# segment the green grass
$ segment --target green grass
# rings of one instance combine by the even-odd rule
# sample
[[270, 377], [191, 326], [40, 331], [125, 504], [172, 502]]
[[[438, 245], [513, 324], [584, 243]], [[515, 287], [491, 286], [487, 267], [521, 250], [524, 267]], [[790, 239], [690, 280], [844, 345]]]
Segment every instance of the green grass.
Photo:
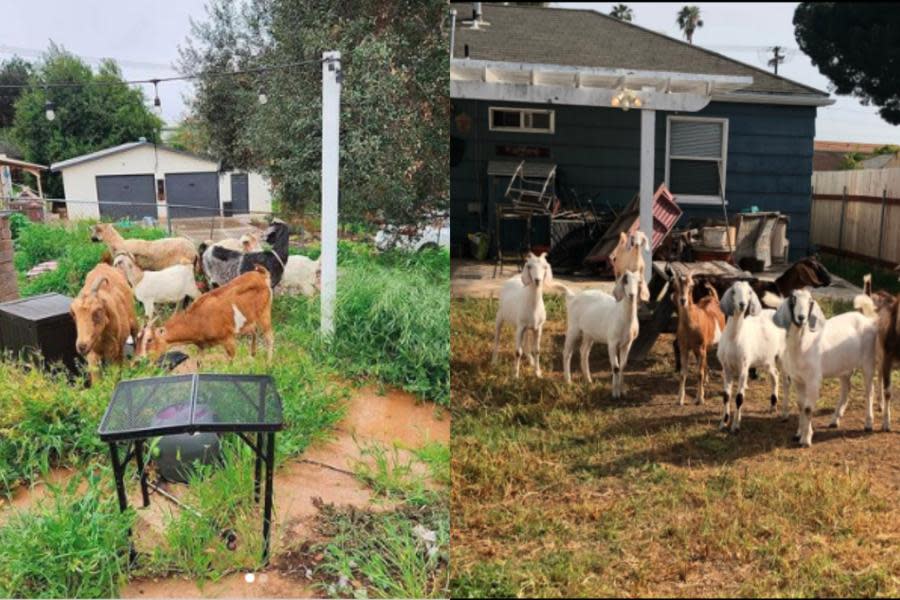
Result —
[[391, 509], [378, 508], [365, 510], [349, 507], [324, 506], [317, 518], [317, 530], [327, 541], [313, 544], [308, 553], [322, 557], [315, 573], [326, 581], [319, 586], [331, 597], [359, 596], [363, 592], [370, 597], [395, 598], [447, 597], [449, 593], [449, 549], [450, 523], [448, 487], [449, 481], [449, 446], [430, 441], [420, 448], [404, 449], [373, 444], [361, 449], [361, 457], [355, 467], [357, 477], [372, 488], [376, 495], [375, 504], [385, 501], [397, 504]]
[[[892, 459], [900, 449], [896, 434], [863, 433], [860, 379], [853, 380], [848, 411], [839, 430], [824, 428], [837, 400], [838, 382], [826, 381], [815, 417], [817, 426], [813, 448], [801, 451], [790, 441], [797, 420], [784, 423], [768, 412], [768, 386], [758, 381], [749, 383], [741, 434], [719, 433], [721, 377], [712, 372], [704, 406], [677, 406], [677, 384], [671, 361], [671, 334], [659, 339], [646, 362], [630, 361], [625, 374], [626, 400], [611, 399], [610, 374], [604, 351], [593, 352], [594, 386], [585, 386], [577, 375], [571, 387], [562, 381], [559, 359], [566, 320], [548, 306], [543, 380], [537, 380], [527, 368], [520, 380], [512, 377], [511, 332], [503, 333], [499, 364], [489, 364], [495, 300], [454, 300], [452, 311], [453, 354], [452, 521], [452, 597], [713, 596], [892, 596], [900, 592], [900, 554], [895, 543], [900, 535], [900, 510], [894, 498]], [[847, 304], [823, 303], [826, 312], [847, 310]], [[697, 373], [693, 369], [688, 384], [693, 393]]]
[[[30, 223], [20, 226], [15, 244], [15, 265], [20, 274], [20, 292], [23, 297], [42, 293], [55, 292], [73, 296], [81, 289], [86, 275], [99, 261], [106, 248], [105, 244], [90, 242], [90, 232], [93, 222], [79, 221], [74, 223], [61, 223], [46, 225]], [[165, 231], [158, 228], [128, 227], [117, 227], [125, 239], [137, 238], [151, 240], [165, 237]], [[58, 260], [58, 268], [28, 281], [23, 275], [35, 265], [50, 260]]]
[[[276, 357], [270, 366], [261, 354], [252, 358], [243, 342], [234, 361], [204, 359], [204, 371], [272, 374], [284, 404], [285, 430], [279, 434], [277, 463], [301, 454], [312, 442], [326, 437], [343, 414], [343, 403], [352, 391], [347, 379], [396, 385], [443, 404], [449, 397], [449, 307], [449, 257], [446, 252], [376, 254], [365, 244], [341, 241], [339, 248], [340, 279], [336, 319], [337, 333], [332, 341], [319, 337], [319, 298], [277, 297], [273, 309], [276, 337]], [[106, 367], [99, 382], [90, 387], [7, 358], [0, 370], [0, 494], [10, 496], [17, 488], [61, 465], [91, 472], [107, 462], [106, 450], [96, 435], [98, 423], [118, 380], [163, 374], [147, 361]], [[187, 502], [211, 518], [197, 519], [188, 511], [174, 511], [166, 523], [163, 542], [140, 567], [141, 574], [183, 573], [202, 581], [239, 569], [259, 567], [258, 507], [247, 502], [247, 477], [253, 477], [247, 454], [238, 453], [231, 463], [240, 467], [204, 473], [193, 482]], [[60, 502], [55, 513], [32, 512], [0, 529], [0, 537], [38, 535], [42, 527], [54, 527], [60, 537], [80, 538], [83, 556], [107, 556], [109, 573], [100, 571], [92, 584], [46, 567], [47, 576], [53, 579], [47, 593], [57, 596], [115, 596], [125, 570], [108, 555], [118, 547], [110, 542], [119, 521], [102, 518], [109, 506], [91, 505], [90, 492], [55, 493]], [[85, 274], [97, 263], [105, 246], [89, 242], [89, 225], [21, 225], [15, 261], [21, 275], [34, 264], [54, 258], [61, 262], [58, 271], [41, 276], [20, 286], [25, 295], [53, 291], [71, 295], [79, 290]], [[55, 560], [54, 546], [35, 543], [16, 561], [15, 545], [0, 549], [0, 591], [30, 597], [40, 592], [25, 587], [1, 587], [7, 582], [25, 585], [15, 574], [27, 559], [38, 565]], [[80, 502], [88, 503], [97, 515], [90, 536], [78, 521], [65, 518], [65, 510], [84, 516]], [[439, 448], [423, 449], [424, 470], [449, 468]], [[228, 551], [219, 535], [225, 522], [238, 530], [239, 550]], [[372, 524], [373, 531], [395, 532], [412, 526], [406, 517]], [[422, 581], [402, 584], [418, 592], [434, 584], [434, 572], [419, 571]], [[162, 230], [132, 229], [125, 236], [161, 237]], [[391, 559], [402, 565], [409, 556], [399, 546]], [[319, 250], [312, 246], [302, 251], [315, 255]], [[65, 540], [49, 537], [65, 549]], [[422, 501], [414, 510], [429, 511]], [[45, 555], [39, 560], [32, 555], [39, 552]], [[419, 499], [431, 492], [420, 490]], [[448, 511], [444, 493], [443, 513]], [[415, 578], [410, 570], [399, 571]]]
[[134, 511], [120, 513], [111, 487], [112, 475], [101, 470], [88, 473], [85, 477], [87, 488], [84, 492], [76, 491], [83, 478], [75, 477], [62, 489], [56, 489], [47, 503], [32, 511], [14, 514], [0, 532], [0, 597], [45, 598], [98, 598], [115, 596], [120, 585], [125, 581], [128, 568], [128, 529], [133, 525]]
[[900, 293], [900, 282], [896, 271], [876, 267], [866, 262], [846, 257], [841, 257], [823, 252], [820, 256], [821, 263], [832, 273], [848, 281], [852, 284], [862, 287], [863, 283], [863, 276], [870, 273], [872, 274], [874, 290], [883, 290], [895, 294]]

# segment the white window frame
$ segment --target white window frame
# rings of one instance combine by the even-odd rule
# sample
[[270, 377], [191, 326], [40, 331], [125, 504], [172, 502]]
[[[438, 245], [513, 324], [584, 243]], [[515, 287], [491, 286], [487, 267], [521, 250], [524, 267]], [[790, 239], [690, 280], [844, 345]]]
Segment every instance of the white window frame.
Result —
[[705, 157], [675, 156], [674, 160], [694, 160], [714, 162], [721, 162], [721, 190], [727, 190], [726, 186], [728, 147], [728, 132], [729, 120], [726, 118], [704, 117], [672, 116], [667, 117], [666, 132], [665, 183], [670, 190], [676, 197], [679, 203], [710, 205], [721, 205], [723, 200], [722, 195], [688, 195], [680, 194], [671, 188], [670, 180], [671, 150], [671, 125], [673, 121], [704, 122], [721, 123], [723, 139], [721, 144], [722, 154], [720, 159]]
[[[538, 109], [515, 107], [491, 106], [489, 109], [489, 130], [494, 131], [545, 134], [555, 134], [555, 110], [549, 109]], [[493, 115], [495, 111], [503, 111], [516, 112], [520, 113], [520, 127], [509, 127], [501, 126], [496, 128], [493, 124]], [[526, 116], [533, 114], [545, 114], [549, 116], [550, 128], [537, 128], [525, 126]]]

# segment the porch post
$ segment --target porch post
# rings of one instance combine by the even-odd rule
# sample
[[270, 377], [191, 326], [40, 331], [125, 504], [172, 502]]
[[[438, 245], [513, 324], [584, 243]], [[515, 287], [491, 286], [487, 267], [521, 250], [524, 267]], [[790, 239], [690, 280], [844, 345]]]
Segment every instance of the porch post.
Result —
[[645, 253], [645, 271], [644, 275], [645, 281], [649, 282], [651, 277], [652, 261], [652, 245], [653, 226], [652, 203], [654, 191], [655, 126], [655, 110], [642, 108], [641, 113], [640, 177], [639, 200], [640, 213], [639, 224], [640, 230], [646, 235], [651, 246], [651, 250]]

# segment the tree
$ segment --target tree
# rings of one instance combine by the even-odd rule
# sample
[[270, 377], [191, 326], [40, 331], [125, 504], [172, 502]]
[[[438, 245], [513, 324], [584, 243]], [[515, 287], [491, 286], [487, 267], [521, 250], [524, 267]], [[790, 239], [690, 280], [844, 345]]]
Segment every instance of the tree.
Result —
[[25, 86], [28, 82], [32, 69], [30, 63], [16, 56], [6, 61], [0, 61], [0, 130], [12, 126], [15, 111], [14, 104], [25, 88], [21, 87], [4, 87], [8, 86]]
[[211, 143], [206, 130], [199, 121], [196, 116], [189, 116], [176, 126], [170, 137], [164, 140], [167, 145], [177, 149], [197, 154], [213, 154], [210, 148]]
[[697, 28], [702, 27], [704, 23], [701, 18], [699, 7], [692, 5], [690, 6], [684, 6], [679, 12], [676, 21], [684, 36], [691, 45], [693, 42], [693, 36]]
[[[219, 68], [261, 69], [272, 65], [293, 65], [231, 78], [202, 76], [197, 83], [197, 99], [192, 109], [213, 141], [214, 156], [223, 151], [241, 166], [261, 168], [271, 177], [284, 204], [298, 210], [319, 207], [321, 131], [321, 51], [338, 49], [342, 54], [341, 150], [341, 219], [361, 218], [380, 210], [392, 221], [414, 219], [426, 212], [449, 207], [448, 148], [450, 112], [449, 90], [449, 32], [446, 22], [446, 3], [438, 1], [386, 0], [368, 3], [337, 3], [330, 0], [252, 0], [239, 11], [232, 0], [212, 0], [205, 23], [199, 24], [182, 58], [197, 71]], [[204, 108], [203, 103], [213, 106], [213, 90], [220, 94], [215, 104], [233, 103], [240, 113], [229, 123], [231, 112]], [[262, 90], [269, 100], [261, 105], [256, 98]]]
[[633, 10], [625, 4], [618, 4], [613, 7], [610, 13], [612, 17], [623, 21], [630, 22], [633, 20]]
[[[126, 84], [118, 67], [113, 61], [104, 61], [94, 74], [89, 65], [55, 45], [51, 45], [41, 64], [37, 66], [29, 80], [30, 85], [16, 101], [12, 132], [14, 139], [23, 152], [26, 161], [49, 164], [144, 137], [151, 141], [158, 141], [162, 122], [145, 106], [143, 92]], [[58, 174], [47, 175], [44, 191], [51, 197], [62, 197], [62, 183]], [[53, 103], [56, 117], [52, 122], [45, 118], [45, 104], [48, 100]], [[77, 84], [64, 87], [55, 87], [51, 84]]]
[[892, 3], [800, 3], [794, 14], [795, 37], [801, 50], [810, 57], [813, 65], [830, 80], [838, 94], [857, 96], [864, 105], [873, 104], [880, 107], [879, 115], [890, 124], [900, 124], [900, 71], [896, 68], [900, 61], [900, 5]]

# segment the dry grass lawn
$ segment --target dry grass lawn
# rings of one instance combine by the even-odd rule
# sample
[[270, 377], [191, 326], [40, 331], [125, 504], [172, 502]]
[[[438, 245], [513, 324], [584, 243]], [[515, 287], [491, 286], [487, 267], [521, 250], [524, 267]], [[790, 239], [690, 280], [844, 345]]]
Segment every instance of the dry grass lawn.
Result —
[[627, 365], [625, 401], [612, 402], [609, 391], [611, 377], [604, 347], [595, 347], [591, 359], [595, 385], [586, 388], [578, 374], [570, 388], [563, 383], [560, 358], [565, 326], [564, 306], [558, 298], [549, 299], [543, 351], [545, 378], [538, 381], [527, 367], [521, 380], [512, 379], [512, 332], [505, 330], [498, 366], [489, 365], [496, 300], [457, 300], [452, 303], [452, 596], [681, 596], [897, 596], [900, 591], [900, 411], [895, 408], [894, 433], [882, 433], [876, 407], [876, 433], [863, 432], [864, 409], [858, 376], [853, 385], [849, 408], [839, 430], [826, 428], [840, 389], [836, 380], [826, 384], [815, 420], [817, 426], [812, 449], [798, 449], [791, 440], [797, 417], [785, 423], [769, 411], [768, 384], [763, 379], [750, 383], [741, 433], [735, 436], [716, 429], [721, 413], [721, 375], [714, 369], [704, 406], [690, 404], [697, 379], [689, 379], [688, 406], [677, 407], [671, 335], [662, 336], [645, 362]]

